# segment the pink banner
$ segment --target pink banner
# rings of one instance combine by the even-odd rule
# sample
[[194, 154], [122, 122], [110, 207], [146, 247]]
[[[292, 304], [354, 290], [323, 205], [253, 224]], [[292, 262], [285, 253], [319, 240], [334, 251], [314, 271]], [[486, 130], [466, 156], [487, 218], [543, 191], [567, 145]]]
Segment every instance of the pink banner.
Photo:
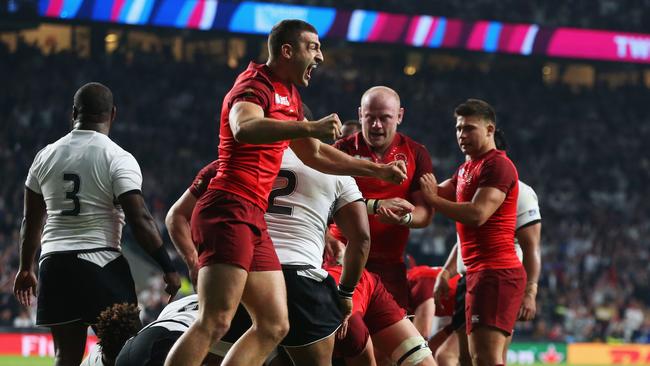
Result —
[[[54, 357], [54, 347], [52, 338], [49, 333], [32, 334], [28, 333], [0, 333], [0, 355], [13, 355], [26, 357], [35, 356], [46, 357], [44, 356]], [[88, 336], [86, 344], [86, 355], [97, 342], [96, 336]]]
[[641, 34], [623, 33], [574, 29], [570, 28], [559, 28], [554, 32], [547, 49], [547, 55], [561, 57], [593, 59], [643, 63], [650, 63], [650, 36]]

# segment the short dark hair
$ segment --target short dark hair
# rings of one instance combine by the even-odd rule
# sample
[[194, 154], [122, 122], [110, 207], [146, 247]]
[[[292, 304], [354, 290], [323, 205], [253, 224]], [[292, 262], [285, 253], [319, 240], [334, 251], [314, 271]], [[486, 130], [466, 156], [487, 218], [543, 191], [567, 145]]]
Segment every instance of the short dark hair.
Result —
[[494, 109], [491, 105], [486, 102], [482, 100], [476, 99], [469, 99], [456, 107], [454, 113], [455, 117], [461, 116], [466, 117], [474, 116], [482, 118], [496, 125], [496, 114]]
[[138, 332], [143, 327], [139, 318], [140, 310], [136, 304], [123, 303], [119, 304], [115, 304], [101, 312], [95, 327], [99, 341], [98, 342], [102, 349], [102, 353], [106, 356], [107, 359], [114, 360], [117, 356], [127, 340]]
[[114, 105], [113, 95], [110, 89], [101, 83], [95, 82], [91, 82], [84, 85], [78, 89], [74, 96], [74, 106], [79, 114], [86, 115], [109, 115], [111, 112]]
[[284, 20], [276, 24], [272, 29], [268, 37], [269, 54], [274, 57], [279, 57], [281, 50], [282, 44], [289, 44], [295, 48], [297, 45], [299, 36], [303, 32], [309, 32], [317, 34], [318, 33], [314, 26], [304, 21], [295, 19], [290, 19], [288, 20]]

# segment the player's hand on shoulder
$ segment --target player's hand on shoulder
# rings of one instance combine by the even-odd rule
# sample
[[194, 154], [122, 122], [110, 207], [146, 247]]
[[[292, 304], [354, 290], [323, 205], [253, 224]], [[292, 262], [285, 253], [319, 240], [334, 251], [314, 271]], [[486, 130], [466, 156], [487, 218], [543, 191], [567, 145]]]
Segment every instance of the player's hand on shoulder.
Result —
[[342, 124], [337, 114], [333, 113], [315, 122], [310, 122], [310, 137], [321, 139], [332, 139], [336, 140], [341, 136], [341, 132]]
[[163, 275], [164, 282], [166, 283], [165, 292], [170, 295], [170, 302], [174, 298], [181, 286], [181, 279], [180, 275], [176, 272], [170, 272]]
[[407, 177], [406, 164], [402, 161], [395, 161], [388, 164], [382, 164], [378, 172], [378, 178], [393, 184], [400, 184], [405, 181]]
[[420, 179], [420, 186], [422, 193], [423, 191], [425, 201], [428, 203], [437, 196], [438, 192], [438, 186], [437, 181], [435, 177], [432, 173], [425, 173]]
[[32, 297], [36, 297], [37, 280], [35, 275], [32, 271], [20, 270], [16, 275], [13, 290], [14, 294], [20, 303], [25, 306], [31, 306], [32, 301]]

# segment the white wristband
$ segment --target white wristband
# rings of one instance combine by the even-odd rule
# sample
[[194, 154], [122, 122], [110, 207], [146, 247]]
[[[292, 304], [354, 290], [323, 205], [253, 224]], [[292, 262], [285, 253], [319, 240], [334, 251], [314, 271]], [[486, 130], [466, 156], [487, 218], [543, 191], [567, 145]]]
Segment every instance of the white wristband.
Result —
[[407, 213], [407, 214], [403, 216], [400, 220], [400, 225], [404, 225], [405, 226], [409, 225], [412, 221], [412, 215], [411, 213]]

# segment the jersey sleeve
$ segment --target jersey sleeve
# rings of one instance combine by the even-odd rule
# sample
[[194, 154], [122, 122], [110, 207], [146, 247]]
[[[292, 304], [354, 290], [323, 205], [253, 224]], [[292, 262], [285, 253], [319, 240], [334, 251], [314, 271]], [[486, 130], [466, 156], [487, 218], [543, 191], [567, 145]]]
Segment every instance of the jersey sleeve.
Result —
[[414, 149], [415, 171], [409, 190], [411, 192], [417, 191], [421, 189], [420, 184], [420, 178], [425, 174], [429, 173], [433, 173], [432, 161], [427, 149], [423, 145], [417, 144]]
[[141, 190], [142, 184], [142, 176], [140, 168], [135, 158], [130, 153], [125, 153], [115, 157], [111, 163], [110, 169], [110, 173], [112, 184], [113, 193], [117, 198], [124, 193], [135, 190]]
[[496, 158], [486, 161], [481, 171], [478, 182], [478, 187], [494, 187], [505, 193], [507, 193], [512, 188], [514, 184], [517, 184], [517, 175], [514, 167], [506, 158]]
[[352, 177], [346, 176], [340, 176], [337, 180], [337, 193], [336, 200], [334, 206], [333, 212], [337, 212], [339, 209], [352, 202], [358, 201], [364, 199], [355, 181]]
[[537, 197], [533, 189], [524, 185], [520, 185], [520, 188], [517, 205], [517, 209], [516, 230], [541, 221], [541, 216]]
[[228, 105], [230, 109], [236, 103], [241, 101], [250, 102], [259, 105], [263, 110], [267, 111], [271, 104], [271, 99], [274, 93], [269, 85], [259, 78], [252, 78], [246, 79], [236, 84], [233, 88], [230, 93]]
[[209, 164], [200, 170], [190, 187], [188, 189], [192, 195], [196, 198], [200, 197], [205, 193], [212, 178], [216, 175], [217, 171], [217, 166], [216, 161]]
[[25, 186], [34, 192], [38, 194], [42, 194], [39, 178], [39, 174], [41, 165], [41, 157], [44, 150], [41, 150], [36, 156], [30, 168], [26, 179]]

